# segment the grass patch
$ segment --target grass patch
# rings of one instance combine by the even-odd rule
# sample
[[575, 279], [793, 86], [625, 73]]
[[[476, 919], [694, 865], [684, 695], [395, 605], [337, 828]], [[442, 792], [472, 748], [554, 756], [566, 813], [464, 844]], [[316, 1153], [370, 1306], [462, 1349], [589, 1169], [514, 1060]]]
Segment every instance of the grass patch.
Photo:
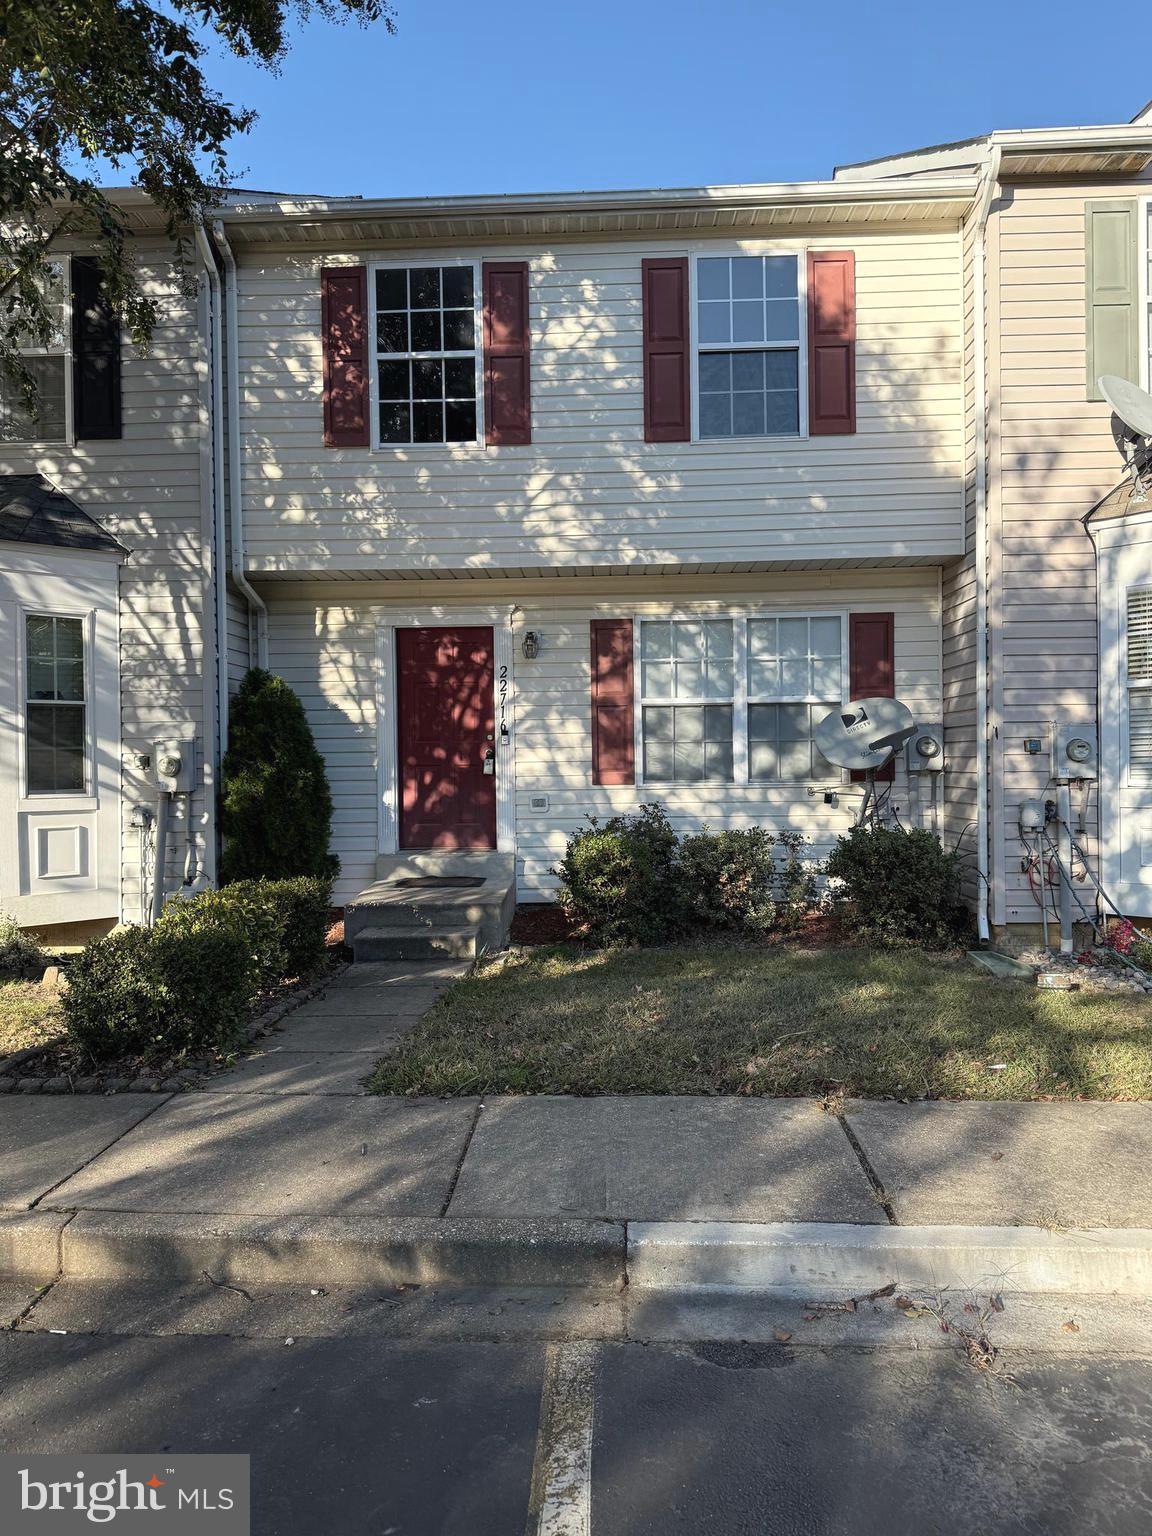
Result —
[[505, 966], [480, 972], [452, 988], [377, 1070], [371, 1088], [389, 1094], [565, 1093], [722, 1094], [978, 1099], [1152, 1099], [1152, 1006], [1141, 995], [1097, 991], [1049, 992], [982, 974], [961, 957], [856, 949], [817, 952], [704, 946], [623, 951], [581, 950], [568, 946], [536, 951]]
[[0, 1058], [30, 1047], [49, 1043], [60, 1038], [65, 1031], [57, 993], [34, 982], [0, 982]]

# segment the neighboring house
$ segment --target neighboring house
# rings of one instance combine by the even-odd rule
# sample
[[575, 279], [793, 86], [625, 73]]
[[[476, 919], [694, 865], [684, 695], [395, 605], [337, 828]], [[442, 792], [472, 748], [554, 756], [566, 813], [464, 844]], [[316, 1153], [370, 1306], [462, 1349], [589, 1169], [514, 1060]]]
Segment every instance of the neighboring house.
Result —
[[[860, 792], [814, 748], [812, 724], [847, 697], [893, 693], [947, 733], [943, 833], [972, 859], [971, 899], [996, 925], [1037, 920], [1015, 833], [1020, 799], [1045, 795], [1049, 725], [1095, 718], [1096, 616], [1092, 546], [1080, 520], [1121, 477], [1106, 407], [1090, 398], [1091, 372], [1147, 372], [1147, 191], [1152, 124], [1008, 134], [838, 172], [832, 182], [690, 190], [403, 201], [235, 196], [199, 243], [200, 298], [184, 297], [135, 197], [142, 263], [164, 300], [164, 320], [148, 358], [119, 347], [120, 370], [87, 364], [109, 335], [83, 261], [71, 260], [72, 319], [60, 346], [63, 411], [42, 417], [54, 440], [23, 443], [17, 411], [0, 424], [0, 493], [49, 503], [41, 533], [0, 511], [0, 610], [21, 660], [8, 676], [0, 799], [0, 904], [36, 926], [146, 916], [156, 828], [138, 808], [172, 814], [163, 890], [190, 889], [214, 874], [213, 802], [228, 689], [256, 661], [282, 674], [303, 697], [332, 778], [342, 903], [384, 874], [507, 869], [521, 900], [549, 899], [566, 840], [584, 821], [659, 799], [679, 827], [764, 825], [804, 830], [820, 854], [850, 825]], [[1123, 558], [1100, 561], [1109, 674], [1099, 817], [1104, 867], [1134, 912], [1152, 912], [1142, 878], [1119, 867], [1145, 806], [1121, 736], [1147, 697], [1116, 669], [1116, 593], [1145, 584]], [[931, 818], [899, 762], [889, 800], [906, 824]], [[1136, 531], [1142, 514], [1126, 509], [1098, 524]], [[1085, 230], [1098, 251], [1086, 308]]]

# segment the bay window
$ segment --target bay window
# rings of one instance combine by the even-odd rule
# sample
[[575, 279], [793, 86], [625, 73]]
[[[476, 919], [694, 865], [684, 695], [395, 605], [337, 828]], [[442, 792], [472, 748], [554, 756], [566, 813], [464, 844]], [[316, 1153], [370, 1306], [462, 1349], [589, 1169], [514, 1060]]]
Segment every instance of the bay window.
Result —
[[75, 794], [85, 793], [87, 754], [87, 702], [84, 623], [78, 618], [31, 614], [25, 620], [26, 712], [26, 790], [28, 795]]
[[798, 435], [800, 431], [800, 342], [801, 336], [800, 259], [796, 254], [701, 256], [696, 259], [696, 312], [698, 435], [701, 439]]
[[743, 783], [839, 781], [842, 775], [820, 754], [812, 739], [816, 724], [844, 699], [844, 622], [840, 615], [776, 616], [752, 614], [704, 618], [642, 619], [639, 624], [641, 765], [644, 783]]

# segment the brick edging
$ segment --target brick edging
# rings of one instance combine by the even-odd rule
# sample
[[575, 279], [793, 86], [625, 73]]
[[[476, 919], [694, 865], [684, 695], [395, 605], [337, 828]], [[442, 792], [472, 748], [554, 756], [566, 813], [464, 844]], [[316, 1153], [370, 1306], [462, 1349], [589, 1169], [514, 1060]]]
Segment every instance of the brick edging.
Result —
[[[0, 1061], [0, 1094], [63, 1094], [168, 1093], [188, 1090], [225, 1067], [217, 1067], [209, 1056], [199, 1056], [188, 1066], [166, 1076], [144, 1071], [129, 1079], [112, 1069], [75, 1076], [64, 1074], [46, 1078], [20, 1070], [29, 1063], [43, 1059], [56, 1048], [55, 1043], [23, 1048]], [[281, 1020], [330, 986], [349, 968], [345, 960], [307, 984], [285, 996], [276, 998], [244, 1024], [240, 1048], [269, 1033]]]

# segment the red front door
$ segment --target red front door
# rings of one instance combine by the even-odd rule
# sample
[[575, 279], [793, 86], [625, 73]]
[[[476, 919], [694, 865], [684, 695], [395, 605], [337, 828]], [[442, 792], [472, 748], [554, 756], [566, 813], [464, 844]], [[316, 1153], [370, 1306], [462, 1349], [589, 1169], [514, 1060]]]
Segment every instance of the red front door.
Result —
[[491, 849], [496, 847], [496, 774], [485, 772], [486, 753], [494, 750], [493, 632], [490, 627], [397, 629], [398, 715], [398, 756], [401, 801], [400, 842], [401, 849]]

